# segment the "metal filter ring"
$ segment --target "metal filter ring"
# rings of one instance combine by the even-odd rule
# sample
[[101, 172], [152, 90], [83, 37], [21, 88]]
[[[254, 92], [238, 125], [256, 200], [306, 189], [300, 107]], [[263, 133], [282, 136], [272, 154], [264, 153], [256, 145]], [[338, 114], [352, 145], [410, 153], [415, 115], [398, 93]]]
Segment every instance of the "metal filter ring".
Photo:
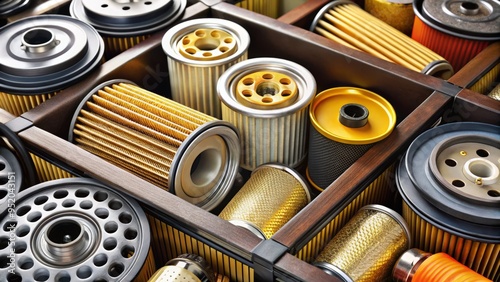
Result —
[[98, 85], [80, 103], [71, 122], [68, 140], [114, 164], [170, 192], [191, 203], [208, 210], [215, 208], [224, 198], [232, 187], [238, 169], [240, 144], [237, 130], [229, 123], [217, 119], [143, 89], [126, 80], [111, 80]]
[[96, 67], [100, 62], [104, 52], [104, 44], [102, 39], [93, 27], [85, 23], [67, 16], [57, 15], [43, 15], [34, 17], [25, 18], [0, 28], [0, 41], [3, 46], [0, 50], [0, 88], [13, 94], [30, 95], [54, 92], [62, 89], [78, 81]]
[[70, 5], [70, 14], [74, 17], [90, 24], [96, 28], [101, 34], [112, 37], [127, 37], [147, 34], [151, 34], [168, 26], [181, 16], [187, 4], [187, 0], [159, 0], [151, 1], [141, 0], [137, 1], [129, 0], [120, 1], [108, 0], [101, 1], [87, 0], [73, 0]]
[[307, 112], [316, 92], [316, 81], [310, 72], [301, 65], [287, 60], [276, 58], [253, 58], [238, 63], [229, 68], [219, 79], [217, 83], [217, 92], [222, 104], [222, 119], [234, 123], [241, 135], [243, 152], [241, 166], [250, 171], [263, 163], [276, 162], [292, 167], [296, 167], [306, 158], [306, 141], [308, 117]]
[[[137, 202], [129, 197], [118, 193], [94, 180], [77, 178], [51, 181], [36, 185], [20, 193], [17, 198], [15, 214], [10, 214], [4, 209], [1, 213], [0, 227], [9, 235], [2, 235], [1, 240], [0, 259], [2, 268], [10, 267], [9, 254], [13, 249], [15, 253], [15, 274], [4, 270], [0, 275], [1, 281], [80, 281], [84, 280], [99, 281], [129, 281], [139, 273], [148, 257], [150, 240], [147, 219], [145, 214]], [[14, 243], [3, 244], [13, 237]]]
[[250, 42], [250, 37], [247, 31], [238, 24], [224, 19], [206, 18], [191, 20], [177, 24], [166, 32], [162, 40], [162, 48], [167, 56], [172, 99], [180, 103], [217, 118], [221, 118], [221, 105], [216, 93], [217, 80], [228, 68], [236, 63], [247, 59], [247, 54]]
[[9, 16], [17, 13], [23, 10], [29, 6], [31, 1], [29, 0], [5, 0], [0, 2], [0, 18], [5, 18]]

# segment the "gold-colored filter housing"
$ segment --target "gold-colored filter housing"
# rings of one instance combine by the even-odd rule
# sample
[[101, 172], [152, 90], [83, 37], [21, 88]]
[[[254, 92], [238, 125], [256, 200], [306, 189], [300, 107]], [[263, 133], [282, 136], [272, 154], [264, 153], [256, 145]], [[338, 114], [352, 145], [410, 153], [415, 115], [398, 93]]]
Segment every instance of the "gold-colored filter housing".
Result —
[[360, 209], [356, 214], [333, 238], [315, 260], [313, 264], [319, 267], [331, 275], [342, 278], [344, 281], [371, 282], [390, 278], [392, 268], [397, 259], [411, 246], [409, 230], [406, 223], [398, 213], [384, 206], [378, 205], [367, 205]]
[[309, 189], [306, 183], [298, 173], [292, 169], [276, 164], [264, 164], [254, 170], [250, 178], [220, 213], [219, 217], [228, 221], [235, 225], [242, 227], [249, 230], [257, 236], [263, 239], [270, 239], [276, 231], [277, 231], [310, 202], [311, 198]]
[[331, 2], [323, 7], [316, 16], [311, 26], [310, 30], [319, 34], [333, 41], [348, 47], [368, 53], [381, 59], [401, 65], [411, 70], [446, 79], [452, 76], [454, 72], [452, 66], [441, 56], [417, 42], [405, 34], [367, 12], [352, 2], [347, 0], [339, 0]]
[[272, 18], [277, 18], [279, 14], [279, 12], [280, 0], [245, 0], [241, 1], [238, 1], [235, 5], [242, 8], [261, 14]]
[[192, 203], [211, 210], [221, 201], [231, 187], [237, 172], [239, 157], [239, 142], [237, 134], [231, 125], [148, 91], [125, 81], [108, 81], [96, 87], [81, 103], [73, 119], [69, 139], [84, 149]]
[[11, 94], [4, 92], [0, 91], [0, 107], [6, 110], [10, 113], [16, 116], [19, 116], [28, 111], [34, 108], [49, 99], [53, 97], [56, 93], [43, 94], [23, 95], [19, 95]]
[[412, 0], [364, 0], [364, 10], [365, 10], [372, 15], [405, 34], [409, 36], [411, 35], [413, 23], [415, 15], [413, 9]]

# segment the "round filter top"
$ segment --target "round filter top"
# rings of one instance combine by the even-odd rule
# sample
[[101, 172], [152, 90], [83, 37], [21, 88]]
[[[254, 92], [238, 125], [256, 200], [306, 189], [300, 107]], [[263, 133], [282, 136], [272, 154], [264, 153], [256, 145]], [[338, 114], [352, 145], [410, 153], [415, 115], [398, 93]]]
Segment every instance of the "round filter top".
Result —
[[346, 144], [360, 145], [369, 144], [382, 140], [390, 134], [395, 127], [396, 119], [396, 115], [394, 110], [390, 103], [382, 97], [370, 91], [364, 89], [347, 87], [339, 87], [326, 90], [318, 94], [315, 98], [310, 109], [310, 117], [312, 125], [324, 136], [334, 141]]
[[93, 26], [102, 34], [113, 37], [122, 37], [143, 35], [150, 34], [167, 26], [177, 19], [184, 11], [187, 4], [187, 0], [103, 0], [99, 1], [91, 0], [73, 0], [70, 6], [70, 12], [72, 17], [76, 18], [89, 23]]
[[30, 0], [2, 0], [4, 1], [0, 1], [0, 18], [9, 16], [15, 14], [19, 12], [25, 8], [30, 4]]
[[193, 32], [188, 34], [178, 43], [179, 53], [189, 59], [196, 60], [217, 60], [228, 56], [236, 52], [237, 47], [236, 41], [230, 33], [220, 29], [210, 29], [200, 28]]
[[15, 22], [0, 29], [0, 58], [0, 89], [17, 94], [38, 94], [58, 91], [80, 79], [100, 63], [104, 50], [104, 44], [102, 39], [94, 28], [82, 22], [67, 16], [57, 15], [46, 15], [26, 18]]
[[[496, 0], [449, 0], [443, 1], [423, 0], [421, 11], [422, 15], [431, 26], [445, 33], [451, 34], [456, 37], [483, 40], [500, 40], [500, 2]], [[418, 10], [419, 6], [418, 1], [414, 8], [416, 15], [421, 14]]]

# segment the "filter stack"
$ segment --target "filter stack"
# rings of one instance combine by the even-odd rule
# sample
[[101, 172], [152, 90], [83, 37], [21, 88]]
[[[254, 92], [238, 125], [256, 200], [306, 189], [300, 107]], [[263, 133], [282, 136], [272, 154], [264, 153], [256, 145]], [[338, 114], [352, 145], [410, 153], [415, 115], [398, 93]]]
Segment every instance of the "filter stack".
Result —
[[317, 14], [311, 26], [310, 30], [319, 34], [331, 40], [354, 49], [366, 52], [374, 56], [403, 66], [414, 71], [446, 79], [452, 76], [454, 72], [452, 66], [442, 57], [398, 30], [367, 12], [352, 2], [347, 0], [337, 0], [325, 5]]
[[250, 37], [246, 30], [237, 24], [223, 19], [207, 18], [187, 21], [174, 26], [165, 33], [162, 42], [162, 47], [168, 58], [168, 65], [172, 99], [180, 103], [217, 118], [221, 118], [221, 103], [217, 96], [216, 87], [218, 79], [230, 66], [247, 59], [247, 52], [250, 42]]
[[71, 1], [70, 8], [70, 15], [93, 26], [100, 33], [104, 40], [106, 48], [106, 53], [105, 58], [109, 59], [139, 43], [149, 37], [153, 33], [166, 28], [181, 16], [184, 11], [187, 4], [187, 0], [157, 0], [153, 1], [141, 0], [127, 1], [104, 0], [100, 1], [88, 0], [77, 0]]
[[[154, 260], [150, 248], [149, 226], [144, 212], [136, 201], [92, 180], [75, 178], [70, 179], [50, 181], [30, 187], [17, 195], [15, 212], [3, 209], [0, 213], [0, 225], [4, 233], [0, 237], [0, 258], [2, 271], [0, 275], [0, 281], [133, 281], [145, 281], [155, 270]], [[15, 264], [8, 263], [11, 250], [15, 250]]]
[[445, 252], [461, 263], [489, 279], [496, 281], [500, 278], [499, 264], [500, 254], [500, 197], [499, 166], [500, 152], [498, 140], [500, 140], [500, 127], [483, 123], [464, 122], [447, 124], [428, 130], [415, 139], [408, 149], [397, 170], [396, 178], [399, 191], [403, 199], [403, 216], [409, 224], [414, 243], [413, 247], [432, 253]]
[[92, 90], [79, 106], [73, 118], [69, 137], [70, 141], [112, 163], [160, 187], [169, 191], [191, 203], [209, 210], [221, 202], [232, 186], [238, 167], [240, 151], [238, 135], [232, 125], [209, 116], [122, 80], [115, 80], [103, 83]]
[[222, 119], [234, 124], [239, 130], [241, 137], [242, 154], [241, 167], [247, 170], [251, 171], [261, 164], [276, 162], [292, 168], [299, 166], [306, 157], [306, 144], [309, 106], [316, 93], [316, 81], [310, 72], [300, 65], [290, 61], [276, 58], [253, 58], [237, 64], [228, 69], [220, 78], [217, 84], [217, 91], [222, 103]]

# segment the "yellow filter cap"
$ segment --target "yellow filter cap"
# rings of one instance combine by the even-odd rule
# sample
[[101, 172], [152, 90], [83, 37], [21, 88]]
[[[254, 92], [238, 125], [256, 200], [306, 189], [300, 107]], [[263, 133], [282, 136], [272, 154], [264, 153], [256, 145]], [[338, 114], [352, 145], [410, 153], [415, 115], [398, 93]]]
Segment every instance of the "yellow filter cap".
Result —
[[347, 87], [337, 87], [322, 91], [314, 99], [310, 108], [310, 117], [311, 123], [320, 134], [334, 141], [346, 144], [359, 145], [371, 144], [380, 141], [389, 135], [395, 127], [396, 121], [396, 114], [391, 104], [381, 96], [368, 90], [359, 88]]

